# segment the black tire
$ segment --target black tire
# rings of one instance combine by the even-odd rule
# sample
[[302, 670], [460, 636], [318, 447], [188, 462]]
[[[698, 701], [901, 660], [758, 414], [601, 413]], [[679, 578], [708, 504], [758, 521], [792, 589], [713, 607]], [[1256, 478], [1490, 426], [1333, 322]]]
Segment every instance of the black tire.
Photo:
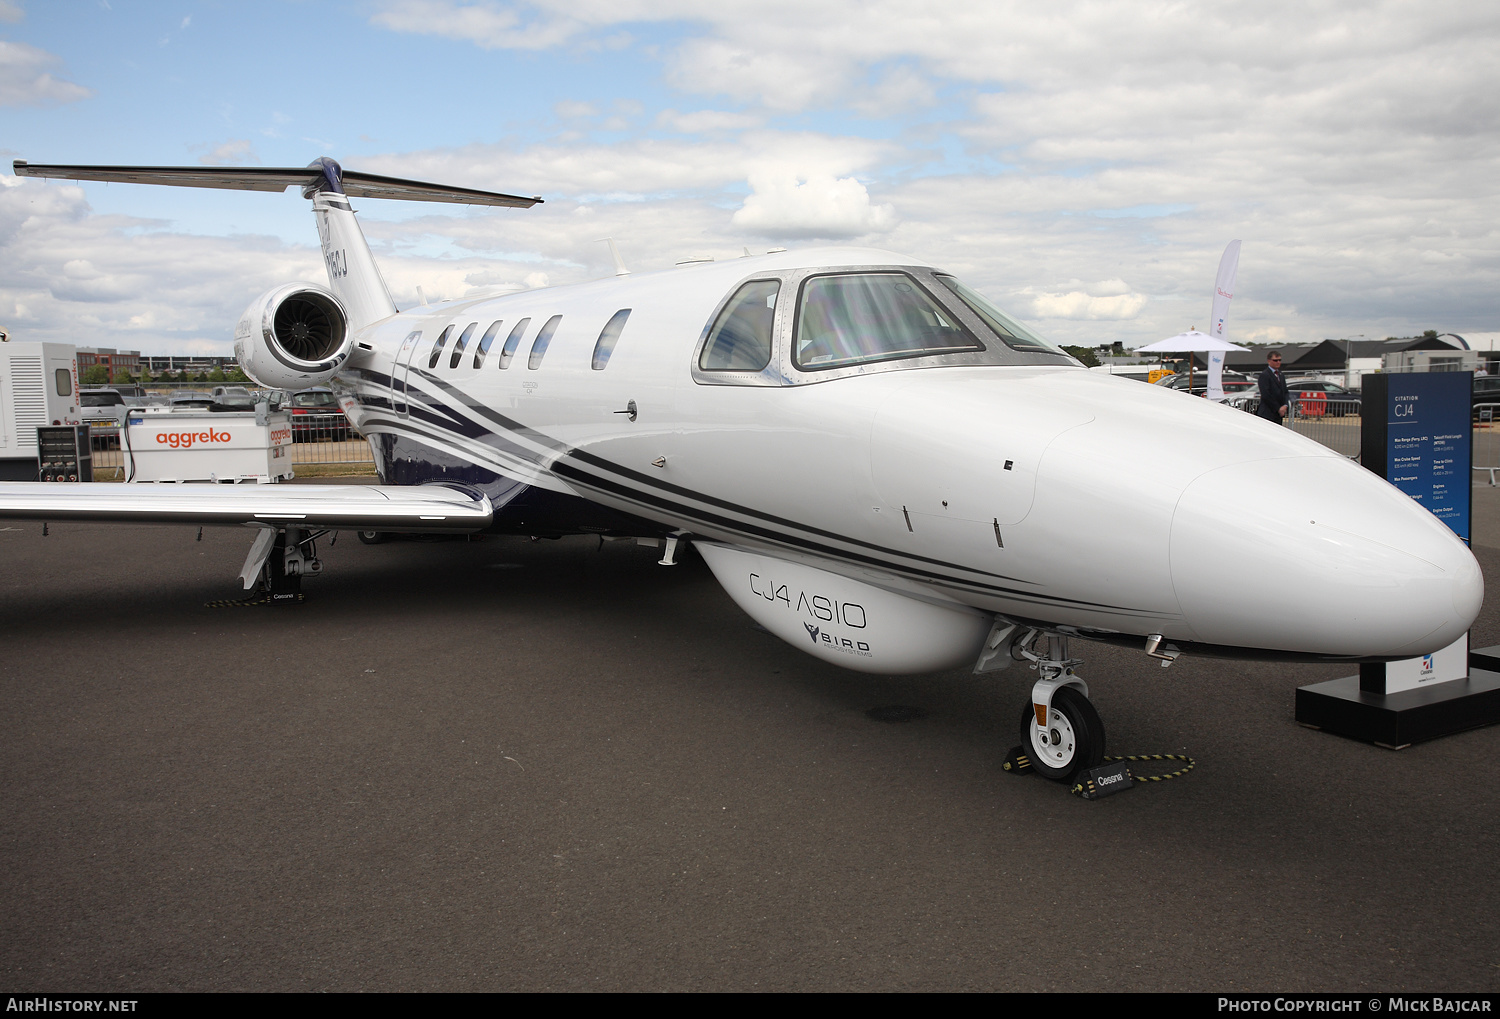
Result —
[[[1090, 701], [1074, 688], [1064, 687], [1054, 691], [1051, 703], [1052, 716], [1048, 731], [1051, 735], [1048, 746], [1042, 746], [1035, 738], [1037, 731], [1033, 706], [1029, 700], [1023, 707], [1020, 723], [1021, 745], [1031, 758], [1033, 766], [1041, 776], [1066, 783], [1085, 770], [1101, 763], [1105, 753], [1105, 731], [1100, 716]], [[1062, 737], [1060, 745], [1052, 746], [1051, 739]]]
[[383, 543], [389, 540], [389, 535], [383, 532], [373, 531], [358, 531], [357, 536], [359, 541], [364, 544], [371, 545]]

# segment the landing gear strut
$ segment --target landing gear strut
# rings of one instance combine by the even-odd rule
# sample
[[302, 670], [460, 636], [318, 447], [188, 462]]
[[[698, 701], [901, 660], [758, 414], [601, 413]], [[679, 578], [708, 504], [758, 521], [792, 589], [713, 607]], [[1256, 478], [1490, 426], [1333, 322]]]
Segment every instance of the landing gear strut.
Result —
[[322, 562], [316, 558], [315, 539], [326, 532], [311, 532], [298, 528], [267, 528], [262, 529], [254, 541], [240, 576], [246, 590], [257, 588], [266, 602], [272, 604], [294, 604], [302, 601], [301, 580], [303, 576], [315, 576], [322, 572]]
[[1069, 781], [1082, 771], [1101, 764], [1105, 750], [1105, 732], [1099, 714], [1089, 700], [1087, 684], [1073, 672], [1073, 667], [1082, 662], [1067, 657], [1067, 637], [1033, 630], [1016, 642], [1012, 651], [1017, 657], [1031, 661], [1039, 674], [1030, 699], [1023, 707], [1020, 723], [1021, 747], [1029, 748], [1032, 764], [1039, 774], [1057, 781]]

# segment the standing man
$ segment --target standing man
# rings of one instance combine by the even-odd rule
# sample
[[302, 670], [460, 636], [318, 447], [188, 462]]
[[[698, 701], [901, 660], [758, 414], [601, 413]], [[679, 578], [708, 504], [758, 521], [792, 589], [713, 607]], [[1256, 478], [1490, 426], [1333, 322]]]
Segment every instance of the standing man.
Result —
[[1267, 365], [1258, 378], [1260, 401], [1257, 415], [1279, 425], [1287, 415], [1289, 407], [1289, 390], [1281, 374], [1282, 358], [1280, 352], [1273, 351], [1267, 354]]

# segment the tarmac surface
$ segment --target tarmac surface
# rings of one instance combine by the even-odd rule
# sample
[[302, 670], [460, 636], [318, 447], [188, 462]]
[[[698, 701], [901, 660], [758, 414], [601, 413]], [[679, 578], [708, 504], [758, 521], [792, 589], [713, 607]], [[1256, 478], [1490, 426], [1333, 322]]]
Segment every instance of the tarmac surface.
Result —
[[[1090, 804], [1047, 781], [1002, 772], [1032, 678], [1020, 665], [990, 676], [863, 677], [821, 663], [759, 630], [731, 603], [696, 556], [664, 569], [651, 548], [573, 539], [320, 544], [327, 568], [300, 607], [211, 609], [204, 603], [233, 596], [250, 535], [237, 530], [95, 525], [0, 523], [0, 986], [13, 991], [294, 990], [924, 990], [1495, 991], [1500, 988], [1499, 885], [1500, 728], [1481, 729], [1394, 752], [1297, 726], [1292, 717], [1295, 687], [1349, 673], [1349, 668], [1182, 659], [1166, 670], [1143, 654], [1087, 644], [1078, 647], [1114, 753], [1189, 752], [1198, 762], [1190, 775]], [[1500, 577], [1500, 489], [1475, 488], [1476, 553], [1488, 576]], [[1500, 643], [1500, 605], [1493, 591], [1473, 632], [1475, 647]], [[883, 724], [866, 713], [890, 704], [921, 708], [923, 719]]]

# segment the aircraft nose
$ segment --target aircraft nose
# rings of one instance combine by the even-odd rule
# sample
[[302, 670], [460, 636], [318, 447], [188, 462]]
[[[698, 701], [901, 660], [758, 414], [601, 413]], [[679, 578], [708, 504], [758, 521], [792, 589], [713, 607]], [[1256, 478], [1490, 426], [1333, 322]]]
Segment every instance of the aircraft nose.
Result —
[[1356, 657], [1411, 657], [1448, 646], [1468, 629], [1479, 612], [1484, 581], [1474, 556], [1445, 524], [1390, 485], [1342, 457], [1282, 457], [1241, 463], [1208, 471], [1187, 485], [1175, 509], [1169, 543], [1172, 582], [1189, 624], [1202, 642]]

